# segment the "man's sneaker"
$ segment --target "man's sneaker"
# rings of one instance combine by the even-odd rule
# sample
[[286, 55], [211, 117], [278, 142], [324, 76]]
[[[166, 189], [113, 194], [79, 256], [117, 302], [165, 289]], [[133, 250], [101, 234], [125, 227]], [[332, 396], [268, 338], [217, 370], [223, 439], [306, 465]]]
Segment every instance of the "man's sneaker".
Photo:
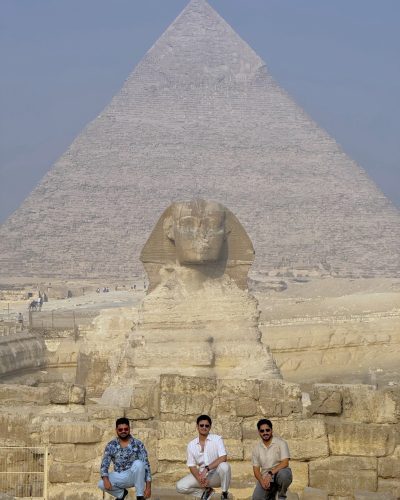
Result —
[[202, 500], [209, 500], [214, 494], [214, 489], [210, 487], [207, 487], [204, 491], [202, 496], [201, 499]]

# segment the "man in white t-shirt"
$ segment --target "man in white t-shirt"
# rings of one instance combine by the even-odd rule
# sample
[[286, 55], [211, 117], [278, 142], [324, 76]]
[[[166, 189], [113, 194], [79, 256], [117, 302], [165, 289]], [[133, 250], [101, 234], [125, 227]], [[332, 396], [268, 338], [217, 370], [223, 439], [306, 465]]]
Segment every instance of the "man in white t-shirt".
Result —
[[176, 486], [178, 492], [183, 494], [195, 496], [204, 500], [208, 500], [214, 493], [214, 487], [222, 486], [222, 492], [221, 499], [227, 499], [231, 476], [231, 470], [230, 466], [227, 462], [227, 454], [222, 437], [218, 435], [210, 433], [212, 423], [211, 418], [207, 415], [200, 415], [196, 420], [198, 436], [189, 443], [187, 447], [187, 464], [190, 470], [190, 474], [181, 479]]
[[290, 458], [289, 450], [286, 441], [279, 437], [273, 436], [272, 427], [272, 422], [267, 419], [260, 419], [257, 424], [257, 428], [261, 439], [253, 449], [252, 456], [253, 471], [257, 482], [256, 487], [253, 493], [252, 500], [275, 500], [277, 492], [279, 500], [285, 500], [287, 490], [292, 481], [292, 473], [290, 468], [288, 467]]

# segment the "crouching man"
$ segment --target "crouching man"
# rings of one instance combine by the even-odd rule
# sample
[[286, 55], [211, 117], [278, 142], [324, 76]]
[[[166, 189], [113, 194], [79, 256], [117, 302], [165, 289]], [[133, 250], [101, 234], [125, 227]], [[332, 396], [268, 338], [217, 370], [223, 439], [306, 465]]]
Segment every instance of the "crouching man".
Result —
[[227, 454], [222, 437], [218, 435], [210, 433], [212, 423], [211, 418], [207, 415], [202, 415], [197, 418], [197, 426], [198, 436], [189, 443], [187, 447], [187, 464], [190, 470], [190, 474], [181, 479], [176, 486], [178, 492], [183, 494], [190, 495], [206, 500], [210, 499], [214, 494], [214, 487], [222, 486], [222, 492], [221, 499], [227, 499], [231, 476], [231, 470], [230, 466], [227, 462]]
[[267, 419], [260, 419], [257, 424], [257, 428], [261, 439], [254, 448], [252, 454], [252, 460], [254, 476], [257, 480], [256, 488], [253, 493], [252, 500], [275, 500], [277, 492], [279, 500], [285, 500], [287, 490], [292, 481], [292, 473], [290, 468], [288, 467], [290, 458], [289, 450], [286, 441], [278, 437], [273, 436], [272, 425], [271, 421]]
[[[135, 487], [137, 500], [143, 500], [151, 496], [151, 472], [146, 449], [141, 441], [133, 437], [130, 433], [130, 424], [127, 418], [123, 417], [116, 420], [116, 431], [117, 437], [108, 443], [105, 448], [100, 470], [101, 479], [98, 484], [100, 489], [119, 499], [124, 499], [128, 494], [128, 488]], [[112, 461], [115, 468], [113, 472], [109, 472], [109, 467]]]

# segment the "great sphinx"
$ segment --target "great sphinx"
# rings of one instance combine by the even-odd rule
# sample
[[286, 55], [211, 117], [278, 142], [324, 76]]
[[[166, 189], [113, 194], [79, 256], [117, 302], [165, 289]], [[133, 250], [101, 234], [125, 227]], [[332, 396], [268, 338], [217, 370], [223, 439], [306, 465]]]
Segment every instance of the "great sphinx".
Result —
[[262, 344], [258, 323], [259, 314], [257, 301], [247, 290], [247, 273], [254, 259], [253, 246], [244, 228], [230, 210], [217, 202], [198, 199], [191, 201], [175, 202], [162, 214], [143, 249], [141, 258], [149, 278], [149, 292], [140, 306], [137, 325], [131, 336], [127, 355], [125, 359], [125, 368], [139, 378], [156, 378], [162, 373], [172, 373], [201, 376], [260, 378], [281, 377], [267, 345]]
[[[106, 337], [107, 353], [94, 338], [88, 337], [80, 355], [82, 362], [78, 366], [79, 382], [86, 386], [89, 394], [103, 393], [102, 400], [108, 404], [121, 404], [121, 399], [128, 401], [137, 386], [156, 381], [163, 374], [225, 378], [259, 379], [282, 378], [280, 373], [265, 342], [261, 342], [261, 334], [258, 327], [259, 313], [257, 300], [247, 291], [247, 273], [254, 259], [253, 246], [244, 228], [230, 210], [215, 201], [195, 200], [174, 203], [166, 209], [157, 222], [140, 255], [149, 279], [148, 291], [134, 315], [125, 310], [119, 310], [118, 315], [109, 311], [104, 313], [97, 329]], [[88, 360], [92, 360], [90, 370], [79, 369], [88, 365]]]

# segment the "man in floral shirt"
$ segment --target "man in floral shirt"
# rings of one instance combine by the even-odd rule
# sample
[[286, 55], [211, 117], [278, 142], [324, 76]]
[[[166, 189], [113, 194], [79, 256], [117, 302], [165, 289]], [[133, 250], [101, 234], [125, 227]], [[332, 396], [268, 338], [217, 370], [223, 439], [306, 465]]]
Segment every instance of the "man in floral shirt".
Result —
[[[119, 499], [124, 499], [128, 494], [127, 488], [135, 487], [137, 500], [143, 500], [151, 496], [151, 472], [146, 449], [141, 441], [133, 437], [130, 433], [130, 424], [127, 418], [123, 417], [116, 420], [116, 437], [106, 445], [101, 465], [100, 472], [102, 478], [98, 484], [99, 488], [113, 496]], [[109, 473], [109, 467], [112, 461], [114, 466], [114, 471]]]

